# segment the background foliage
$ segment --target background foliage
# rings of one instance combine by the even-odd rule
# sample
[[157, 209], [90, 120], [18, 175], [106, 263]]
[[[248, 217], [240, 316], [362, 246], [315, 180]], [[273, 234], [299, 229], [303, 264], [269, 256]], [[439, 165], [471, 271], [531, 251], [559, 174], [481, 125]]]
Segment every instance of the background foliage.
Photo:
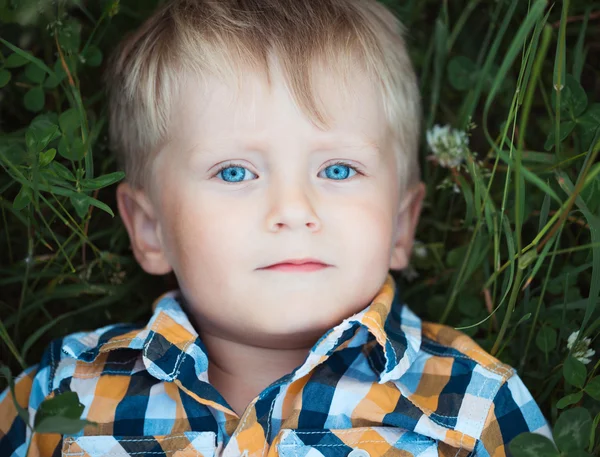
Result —
[[[485, 349], [516, 368], [553, 426], [557, 450], [549, 441], [521, 435], [510, 446], [517, 455], [524, 455], [535, 444], [539, 456], [600, 454], [599, 422], [600, 418], [600, 330], [600, 164], [596, 161], [600, 145], [600, 4], [583, 0], [557, 2], [514, 0], [384, 0], [408, 27], [408, 44], [418, 72], [424, 102], [423, 177], [428, 190], [411, 267], [397, 276], [406, 302], [424, 319], [446, 323], [467, 332]], [[151, 301], [160, 293], [177, 286], [173, 276], [158, 279], [144, 274], [132, 258], [127, 235], [115, 211], [114, 186], [122, 177], [107, 144], [105, 96], [100, 77], [106, 57], [125, 33], [142, 22], [156, 6], [157, 0], [0, 0], [0, 356], [14, 375], [37, 361], [50, 339], [116, 322], [143, 321], [149, 317]], [[6, 387], [9, 373], [4, 367], [0, 388]]]

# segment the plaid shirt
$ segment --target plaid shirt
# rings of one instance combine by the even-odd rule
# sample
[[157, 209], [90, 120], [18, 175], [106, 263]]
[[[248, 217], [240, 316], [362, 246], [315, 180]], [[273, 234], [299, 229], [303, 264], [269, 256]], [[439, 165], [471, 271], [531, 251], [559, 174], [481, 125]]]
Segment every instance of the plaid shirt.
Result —
[[0, 397], [0, 457], [24, 456], [31, 440], [30, 456], [121, 457], [189, 457], [267, 457], [495, 456], [510, 455], [507, 444], [520, 432], [532, 431], [551, 438], [551, 430], [533, 398], [514, 370], [483, 351], [472, 339], [451, 327], [422, 321], [399, 299], [394, 278], [389, 274], [383, 287], [368, 307], [329, 330], [312, 348], [303, 364], [262, 391], [239, 417], [207, 379], [208, 359], [205, 347], [185, 314], [177, 290], [163, 295], [153, 303], [154, 314], [144, 329], [118, 323], [90, 332], [80, 332], [51, 342], [40, 363], [23, 372], [16, 380], [16, 400], [29, 410], [31, 421], [42, 400], [67, 391], [75, 391], [85, 408], [82, 417], [95, 422], [76, 435], [32, 434], [17, 414], [10, 394], [6, 390]]

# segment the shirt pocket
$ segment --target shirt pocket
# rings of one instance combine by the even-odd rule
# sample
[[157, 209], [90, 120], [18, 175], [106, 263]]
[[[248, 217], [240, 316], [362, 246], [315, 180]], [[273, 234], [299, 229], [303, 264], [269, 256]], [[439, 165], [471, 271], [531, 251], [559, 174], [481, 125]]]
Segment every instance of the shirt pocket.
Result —
[[64, 437], [61, 456], [66, 457], [192, 457], [214, 457], [216, 448], [216, 434], [212, 432], [185, 432], [177, 434], [146, 436], [114, 436], [104, 435], [92, 436]]
[[377, 426], [346, 429], [301, 430], [283, 429], [278, 435], [279, 440], [276, 446], [277, 450], [276, 456], [281, 457], [425, 457], [466, 456], [470, 453], [452, 448], [452, 453], [440, 452], [437, 440], [401, 428]]

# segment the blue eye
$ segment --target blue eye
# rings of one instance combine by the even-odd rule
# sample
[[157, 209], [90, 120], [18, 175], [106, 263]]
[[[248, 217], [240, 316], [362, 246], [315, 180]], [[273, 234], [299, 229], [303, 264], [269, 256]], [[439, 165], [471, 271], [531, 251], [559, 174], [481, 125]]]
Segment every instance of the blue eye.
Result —
[[[225, 182], [234, 183], [238, 183], [243, 181], [247, 171], [252, 174], [254, 174], [241, 164], [231, 163], [223, 166], [216, 172], [214, 176], [222, 175]], [[346, 180], [351, 170], [355, 173], [360, 173], [357, 168], [344, 162], [337, 162], [325, 168], [325, 171], [328, 178], [335, 180]]]
[[[325, 169], [327, 177], [331, 178], [335, 180], [342, 180], [347, 178], [350, 171], [359, 172], [356, 168], [343, 162], [336, 162]], [[332, 172], [328, 172], [329, 169]]]
[[[243, 177], [245, 176], [245, 172], [248, 171], [246, 168], [238, 164], [229, 164], [219, 169], [215, 176], [221, 174], [225, 177], [228, 177], [224, 180], [227, 182], [233, 182], [235, 183], [243, 181]], [[228, 181], [227, 178], [233, 179], [233, 181]]]

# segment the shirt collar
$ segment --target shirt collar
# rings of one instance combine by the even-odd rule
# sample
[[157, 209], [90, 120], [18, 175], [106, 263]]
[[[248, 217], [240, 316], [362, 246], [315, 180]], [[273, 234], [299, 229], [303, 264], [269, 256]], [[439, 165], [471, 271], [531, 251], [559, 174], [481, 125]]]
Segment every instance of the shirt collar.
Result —
[[421, 321], [406, 305], [401, 302], [397, 285], [392, 275], [388, 273], [385, 282], [371, 303], [361, 311], [346, 319], [323, 335], [321, 339], [313, 346], [304, 364], [294, 372], [294, 379], [302, 377], [320, 364], [336, 351], [346, 347], [367, 342], [370, 334], [375, 340], [374, 353], [369, 358], [374, 368], [379, 374], [379, 383], [384, 383], [401, 377], [408, 369], [415, 359], [420, 349], [421, 343]]
[[[400, 301], [398, 287], [392, 275], [388, 273], [385, 282], [370, 304], [361, 311], [346, 319], [328, 331], [314, 344], [304, 363], [289, 375], [294, 380], [306, 375], [338, 350], [375, 340], [374, 351], [368, 358], [379, 375], [379, 383], [384, 383], [401, 377], [408, 369], [418, 354], [421, 344], [421, 320], [404, 304]], [[152, 306], [153, 314], [144, 328], [123, 332], [121, 327], [111, 326], [91, 332], [75, 334], [65, 340], [65, 351], [79, 360], [92, 361], [100, 354], [120, 349], [133, 349], [142, 350], [144, 363], [149, 373], [161, 380], [174, 381], [179, 374], [184, 354], [193, 357], [197, 379], [208, 381], [208, 358], [206, 349], [183, 309], [180, 291], [174, 290], [157, 297]]]

